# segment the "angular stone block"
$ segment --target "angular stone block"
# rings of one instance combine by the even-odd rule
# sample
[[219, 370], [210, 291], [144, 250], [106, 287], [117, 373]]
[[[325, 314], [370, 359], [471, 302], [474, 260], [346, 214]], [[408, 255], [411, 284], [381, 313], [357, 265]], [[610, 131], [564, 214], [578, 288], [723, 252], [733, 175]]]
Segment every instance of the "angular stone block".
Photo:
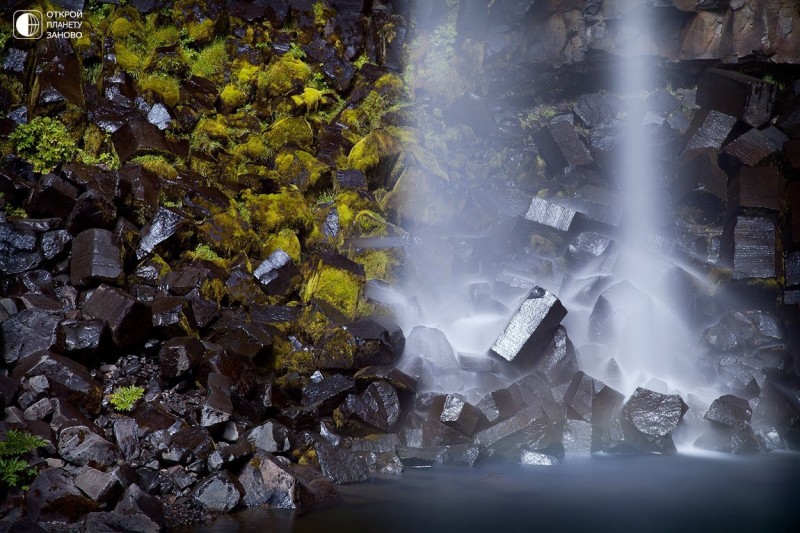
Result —
[[152, 323], [151, 311], [148, 306], [138, 301], [129, 294], [119, 289], [104, 284], [95, 289], [86, 301], [82, 310], [84, 315], [88, 318], [95, 318], [107, 321], [111, 330], [114, 343], [119, 347], [125, 347], [134, 345], [146, 338], [149, 333]]
[[592, 157], [588, 150], [579, 137], [573, 125], [565, 121], [557, 121], [543, 127], [534, 135], [534, 139], [541, 155], [545, 161], [550, 172], [554, 173], [567, 166], [585, 166], [593, 163]]
[[187, 219], [184, 215], [173, 210], [162, 207], [158, 209], [153, 217], [141, 230], [141, 237], [136, 252], [137, 260], [141, 260], [152, 252], [157, 246], [173, 236]]
[[712, 110], [707, 115], [700, 126], [693, 134], [686, 147], [686, 151], [704, 149], [711, 149], [719, 151], [732, 132], [737, 120], [736, 117]]
[[123, 271], [121, 259], [121, 251], [112, 233], [108, 230], [95, 228], [83, 231], [73, 240], [70, 267], [70, 280], [73, 285], [80, 286], [98, 282], [115, 283], [120, 282], [123, 275]]
[[567, 313], [566, 309], [554, 295], [540, 287], [536, 287], [530, 293], [528, 297], [520, 306], [513, 315], [500, 336], [494, 343], [491, 351], [509, 361], [514, 361], [521, 355], [523, 359], [538, 357], [551, 340], [556, 329]]
[[749, 209], [764, 209], [772, 211], [778, 211], [780, 207], [781, 184], [782, 176], [779, 170], [773, 166], [752, 168], [744, 167], [740, 170], [738, 182], [738, 204], [740, 208]]
[[716, 69], [709, 69], [700, 78], [697, 91], [697, 103], [702, 107], [713, 109], [742, 120], [754, 127], [759, 127], [768, 122], [772, 115], [772, 109], [777, 89], [774, 84], [738, 72]]
[[752, 217], [738, 216], [734, 233], [734, 254], [733, 279], [762, 278], [772, 278], [776, 276], [776, 243], [775, 226], [773, 220], [761, 217]]
[[731, 142], [723, 149], [723, 153], [733, 157], [745, 165], [753, 167], [780, 150], [782, 146], [766, 135], [759, 130], [754, 128], [748, 131]]

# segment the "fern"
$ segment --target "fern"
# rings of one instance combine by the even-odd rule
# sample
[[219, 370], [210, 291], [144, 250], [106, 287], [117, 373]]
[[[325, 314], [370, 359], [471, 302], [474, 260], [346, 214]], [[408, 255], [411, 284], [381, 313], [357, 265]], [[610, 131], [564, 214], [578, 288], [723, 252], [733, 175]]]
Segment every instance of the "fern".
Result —
[[49, 442], [44, 439], [35, 435], [25, 432], [12, 429], [6, 432], [6, 439], [0, 442], [0, 457], [13, 456], [22, 455], [40, 447], [46, 446]]
[[17, 458], [0, 458], [0, 481], [11, 487], [19, 486], [23, 480], [35, 475], [35, 471], [25, 460]]
[[119, 411], [131, 411], [135, 405], [143, 396], [145, 391], [142, 387], [132, 386], [122, 387], [110, 395], [109, 399], [114, 408]]

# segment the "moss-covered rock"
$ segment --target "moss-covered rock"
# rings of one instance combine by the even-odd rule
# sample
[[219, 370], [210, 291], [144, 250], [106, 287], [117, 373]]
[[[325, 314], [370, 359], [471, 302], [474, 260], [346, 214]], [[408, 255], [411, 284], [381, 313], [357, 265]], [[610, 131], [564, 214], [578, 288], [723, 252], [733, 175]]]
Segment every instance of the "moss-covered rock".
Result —
[[307, 280], [303, 295], [303, 301], [319, 300], [328, 303], [350, 320], [355, 318], [361, 291], [364, 281], [363, 267], [341, 256], [333, 254], [324, 254], [316, 263], [307, 276]]
[[258, 90], [271, 97], [280, 96], [285, 96], [302, 88], [312, 72], [310, 67], [300, 59], [290, 54], [285, 54], [274, 59], [267, 68], [259, 76], [257, 82]]
[[275, 151], [288, 146], [293, 146], [305, 151], [309, 152], [313, 151], [314, 137], [313, 131], [308, 121], [303, 117], [287, 117], [276, 122], [265, 135], [265, 139], [268, 146]]
[[245, 190], [242, 194], [243, 209], [248, 215], [256, 231], [262, 235], [270, 233], [275, 233], [285, 228], [291, 229], [303, 236], [311, 232], [313, 228], [313, 216], [302, 194], [296, 188], [284, 187], [279, 193], [269, 194], [255, 194], [250, 190]]
[[324, 174], [329, 171], [329, 167], [307, 152], [301, 150], [287, 151], [282, 152], [275, 157], [275, 165], [276, 175], [279, 182], [284, 185], [294, 185], [304, 192], [312, 188], [316, 188]]

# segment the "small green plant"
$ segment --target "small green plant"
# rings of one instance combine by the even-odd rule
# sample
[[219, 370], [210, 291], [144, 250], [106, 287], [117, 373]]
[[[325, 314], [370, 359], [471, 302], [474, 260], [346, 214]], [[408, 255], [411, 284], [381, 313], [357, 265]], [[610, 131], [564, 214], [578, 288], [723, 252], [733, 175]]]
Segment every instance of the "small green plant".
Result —
[[109, 400], [114, 408], [119, 411], [131, 411], [135, 405], [143, 396], [145, 391], [144, 388], [136, 386], [129, 386], [125, 387], [121, 387], [111, 394]]
[[361, 54], [360, 56], [353, 61], [353, 65], [358, 69], [360, 69], [369, 62], [368, 58], [366, 54]]
[[328, 190], [321, 192], [316, 201], [316, 205], [323, 205], [328, 204], [334, 201], [336, 197], [335, 191], [331, 190]]
[[22, 456], [36, 449], [47, 445], [48, 441], [35, 435], [21, 431], [13, 429], [6, 432], [4, 440], [0, 441], [0, 481], [11, 487], [17, 487], [35, 474], [35, 470]]
[[301, 49], [299, 45], [295, 43], [291, 43], [289, 50], [286, 54], [297, 59], [303, 59], [306, 57], [306, 53]]
[[76, 142], [70, 136], [65, 125], [59, 121], [48, 117], [36, 117], [27, 124], [20, 125], [9, 135], [9, 140], [19, 156], [33, 164], [35, 171], [41, 173], [50, 172], [57, 164], [73, 159], [77, 154]]

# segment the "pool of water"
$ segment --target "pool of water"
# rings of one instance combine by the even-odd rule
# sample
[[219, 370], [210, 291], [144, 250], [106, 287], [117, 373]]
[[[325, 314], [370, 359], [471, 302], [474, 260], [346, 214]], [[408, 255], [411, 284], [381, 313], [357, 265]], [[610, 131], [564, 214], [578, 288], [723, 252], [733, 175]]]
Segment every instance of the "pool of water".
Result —
[[742, 458], [717, 455], [637, 456], [601, 456], [569, 461], [557, 467], [532, 467], [487, 465], [470, 469], [439, 466], [430, 469], [408, 470], [401, 476], [377, 477], [367, 483], [340, 487], [340, 497], [334, 504], [301, 512], [266, 510], [251, 510], [220, 518], [195, 530], [213, 532], [419, 532], [456, 533], [475, 532], [608, 531], [635, 532], [684, 531], [753, 532], [796, 531], [800, 520], [800, 454], [775, 453], [767, 455]]

